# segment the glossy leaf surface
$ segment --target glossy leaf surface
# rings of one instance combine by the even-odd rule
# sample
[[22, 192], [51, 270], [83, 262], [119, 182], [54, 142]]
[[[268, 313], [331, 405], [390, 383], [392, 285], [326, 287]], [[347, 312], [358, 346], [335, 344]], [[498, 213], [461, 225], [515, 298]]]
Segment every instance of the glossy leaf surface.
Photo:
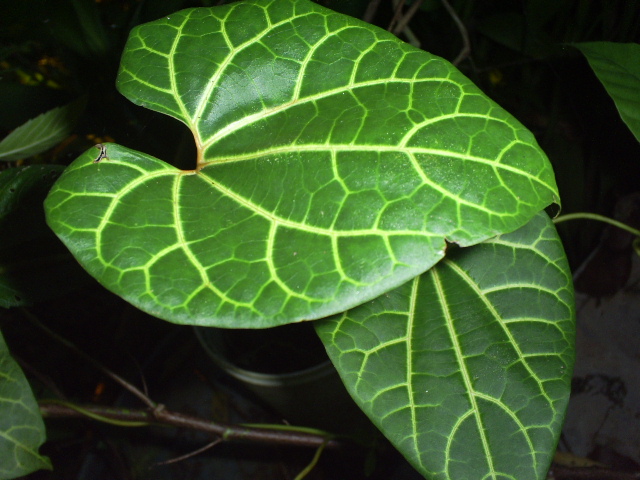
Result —
[[444, 255], [445, 239], [467, 246], [522, 226], [536, 213], [558, 199], [552, 169], [530, 133], [447, 62], [407, 45], [385, 31], [304, 0], [251, 0], [218, 7], [185, 10], [133, 30], [125, 49], [118, 79], [119, 90], [135, 103], [175, 117], [191, 128], [199, 151], [194, 170], [182, 171], [147, 155], [110, 143], [106, 158], [94, 164], [98, 151], [91, 149], [72, 164], [53, 189], [46, 203], [49, 224], [85, 267], [108, 288], [149, 313], [174, 322], [232, 327], [263, 327], [323, 317], [346, 310], [398, 286], [427, 270]]
[[634, 43], [592, 42], [574, 44], [585, 56], [594, 72], [614, 101], [622, 119], [627, 125], [639, 142], [640, 140], [640, 44]]
[[553, 225], [543, 212], [522, 229], [475, 246], [454, 251], [428, 272], [408, 283], [335, 319], [317, 322], [316, 328], [345, 384], [360, 407], [418, 470], [430, 479], [472, 480], [545, 479], [560, 433], [569, 394], [574, 354], [574, 301], [571, 279], [562, 246]]
[[21, 477], [39, 469], [51, 469], [51, 464], [48, 458], [42, 456], [38, 453], [38, 449], [45, 440], [45, 428], [36, 403], [29, 385], [22, 371], [18, 365], [11, 357], [1, 332], [0, 335], [0, 479], [4, 480]]

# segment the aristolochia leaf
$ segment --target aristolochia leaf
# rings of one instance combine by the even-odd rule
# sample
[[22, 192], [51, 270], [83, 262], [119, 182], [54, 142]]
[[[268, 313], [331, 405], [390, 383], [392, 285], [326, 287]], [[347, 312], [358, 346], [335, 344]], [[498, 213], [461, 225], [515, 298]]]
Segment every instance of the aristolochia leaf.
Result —
[[199, 152], [194, 170], [181, 171], [159, 160], [114, 144], [107, 145], [107, 156], [95, 164], [99, 152], [93, 148], [70, 165], [46, 201], [49, 224], [90, 273], [110, 289], [149, 313], [174, 322], [239, 327], [263, 327], [327, 316], [352, 307], [400, 285], [431, 267], [444, 256], [445, 239], [466, 246], [517, 228], [558, 197], [552, 169], [530, 133], [446, 61], [405, 44], [385, 31], [304, 0], [250, 0], [218, 7], [185, 10], [132, 30], [122, 60], [117, 87], [133, 102], [178, 118], [192, 130]]
[[428, 272], [408, 283], [334, 319], [316, 322], [316, 328], [345, 384], [360, 407], [416, 468], [429, 479], [448, 480], [544, 479], [557, 443], [569, 396], [574, 354], [575, 311], [571, 278], [560, 240], [549, 218], [541, 213], [521, 229], [467, 249], [458, 249]]
[[640, 44], [635, 43], [591, 42], [573, 44], [585, 55], [594, 72], [614, 101], [622, 119], [627, 125], [639, 142], [640, 140]]
[[21, 477], [39, 469], [51, 469], [51, 464], [48, 458], [42, 456], [38, 453], [38, 449], [45, 440], [45, 428], [36, 403], [29, 385], [21, 369], [11, 357], [3, 337], [0, 332], [0, 387], [0, 479], [11, 479]]
[[72, 256], [46, 225], [42, 207], [42, 203], [50, 188], [65, 168], [57, 165], [31, 165], [20, 167], [10, 168], [0, 171], [0, 307], [8, 308], [14, 306], [24, 305], [51, 298], [86, 284], [87, 276]]
[[86, 98], [81, 98], [64, 106], [52, 109], [28, 121], [14, 130], [0, 142], [0, 161], [13, 161], [35, 155], [51, 148], [70, 134], [78, 118], [85, 106]]

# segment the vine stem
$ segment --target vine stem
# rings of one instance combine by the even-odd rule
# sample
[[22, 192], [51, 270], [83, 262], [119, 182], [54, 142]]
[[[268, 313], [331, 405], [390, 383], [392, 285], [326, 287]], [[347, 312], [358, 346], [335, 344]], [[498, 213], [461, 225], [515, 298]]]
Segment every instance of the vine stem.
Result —
[[324, 442], [316, 451], [310, 463], [296, 476], [294, 480], [302, 480], [315, 468], [326, 445]]
[[150, 408], [155, 410], [161, 407], [154, 402], [144, 393], [136, 387], [124, 379], [107, 368], [95, 359], [83, 351], [70, 341], [57, 334], [44, 325], [38, 318], [26, 309], [22, 309], [23, 315], [33, 324], [42, 330], [48, 335], [59, 343], [63, 345], [109, 377], [114, 381], [130, 392], [144, 403]]
[[462, 40], [463, 45], [461, 50], [457, 56], [452, 62], [453, 65], [458, 66], [464, 59], [470, 55], [471, 51], [471, 46], [467, 28], [457, 14], [455, 10], [447, 0], [441, 0], [443, 5], [453, 20], [460, 33]]
[[88, 418], [125, 427], [137, 427], [155, 425], [166, 425], [206, 432], [216, 435], [222, 441], [242, 441], [256, 443], [302, 446], [319, 448], [325, 445], [330, 448], [346, 445], [345, 441], [338, 441], [332, 434], [319, 430], [301, 427], [280, 425], [233, 425], [214, 422], [200, 418], [170, 411], [163, 405], [155, 402], [136, 387], [81, 350], [73, 343], [57, 334], [41, 323], [38, 318], [23, 308], [23, 313], [27, 319], [47, 333], [51, 337], [69, 349], [139, 398], [149, 408], [143, 409], [125, 409], [94, 405], [79, 405], [61, 400], [41, 400], [39, 404], [41, 415], [46, 418], [77, 417]]
[[402, 7], [404, 6], [405, 0], [395, 0], [393, 1], [394, 11], [394, 15], [391, 20], [387, 28], [388, 31], [392, 32], [394, 27], [401, 16], [402, 14]]
[[222, 442], [221, 438], [216, 438], [216, 439], [204, 446], [198, 449], [187, 454], [164, 461], [157, 463], [156, 466], [167, 465], [180, 462], [186, 460], [202, 453]]
[[584, 212], [578, 212], [559, 216], [553, 220], [554, 224], [561, 223], [565, 221], [580, 219], [592, 220], [604, 222], [626, 231], [637, 237], [640, 237], [640, 231], [623, 223], [605, 216], [597, 214]]
[[283, 428], [274, 428], [255, 426], [234, 425], [219, 423], [188, 415], [171, 411], [165, 408], [159, 410], [139, 409], [128, 409], [91, 405], [75, 405], [54, 400], [41, 400], [39, 404], [41, 415], [46, 418], [89, 418], [123, 426], [139, 426], [164, 425], [194, 430], [212, 434], [225, 442], [246, 442], [258, 444], [283, 445], [319, 448], [323, 446], [330, 448], [346, 447], [346, 442], [337, 439], [329, 433], [309, 432], [295, 427]]
[[[397, 20], [395, 27], [393, 29], [393, 33], [397, 36], [406, 29], [408, 24], [412, 18], [416, 13], [423, 2], [423, 0], [416, 0], [409, 8], [405, 14], [400, 16]], [[401, 6], [400, 9], [401, 12]]]
[[381, 0], [371, 0], [366, 10], [362, 19], [364, 21], [368, 23], [372, 23], [378, 8], [381, 2]]

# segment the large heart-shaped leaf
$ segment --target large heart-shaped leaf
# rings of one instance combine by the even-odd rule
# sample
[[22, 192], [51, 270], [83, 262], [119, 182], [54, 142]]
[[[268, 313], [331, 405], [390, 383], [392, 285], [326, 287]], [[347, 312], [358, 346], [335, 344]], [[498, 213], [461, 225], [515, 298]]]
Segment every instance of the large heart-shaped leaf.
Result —
[[558, 199], [552, 169], [530, 133], [447, 62], [408, 45], [380, 29], [304, 0], [250, 0], [219, 7], [186, 10], [133, 29], [125, 49], [118, 78], [118, 89], [133, 102], [177, 118], [192, 130], [199, 153], [193, 170], [179, 170], [155, 158], [110, 143], [106, 157], [94, 164], [99, 152], [93, 148], [73, 163], [54, 187], [46, 203], [49, 224], [90, 273], [110, 289], [151, 314], [174, 322], [239, 327], [263, 327], [327, 316], [348, 309], [400, 285], [431, 267], [444, 256], [445, 239], [467, 246], [522, 226], [537, 212]]
[[45, 440], [45, 427], [39, 412], [37, 404], [30, 387], [22, 371], [16, 362], [11, 357], [1, 332], [0, 335], [0, 479], [11, 479], [23, 476], [39, 469], [51, 469], [51, 464], [48, 458], [40, 455], [37, 450]]
[[316, 328], [345, 384], [360, 407], [416, 468], [430, 479], [471, 480], [544, 479], [560, 433], [569, 394], [574, 354], [574, 304], [572, 284], [564, 252], [554, 227], [543, 212], [521, 229], [467, 249], [458, 249], [428, 272], [408, 283], [335, 319], [316, 322]]

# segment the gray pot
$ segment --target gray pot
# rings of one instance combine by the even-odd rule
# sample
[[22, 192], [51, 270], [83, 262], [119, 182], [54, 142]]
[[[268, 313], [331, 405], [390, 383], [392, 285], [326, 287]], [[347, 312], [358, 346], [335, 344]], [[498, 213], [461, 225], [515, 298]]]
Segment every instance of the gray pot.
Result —
[[239, 330], [232, 331], [210, 327], [195, 327], [196, 335], [215, 365], [240, 382], [249, 390], [254, 393], [276, 412], [282, 416], [283, 420], [292, 425], [313, 427], [336, 433], [355, 433], [363, 428], [370, 429], [370, 423], [356, 405], [346, 390], [337, 372], [326, 355], [315, 365], [284, 373], [265, 373], [238, 365], [232, 360], [225, 337], [231, 332], [235, 335], [241, 336], [243, 331]]

